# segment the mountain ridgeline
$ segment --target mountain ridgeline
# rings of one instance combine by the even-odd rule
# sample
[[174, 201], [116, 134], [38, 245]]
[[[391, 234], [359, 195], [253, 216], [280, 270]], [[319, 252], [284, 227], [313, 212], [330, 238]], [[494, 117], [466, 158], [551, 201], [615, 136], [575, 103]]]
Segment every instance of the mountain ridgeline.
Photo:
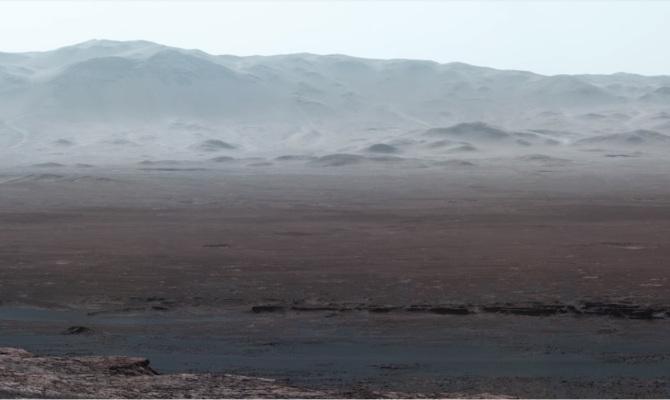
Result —
[[514, 149], [548, 152], [566, 148], [649, 147], [670, 146], [670, 76], [651, 77], [629, 74], [544, 76], [532, 72], [500, 70], [463, 64], [412, 60], [373, 60], [340, 55], [299, 54], [243, 57], [211, 55], [198, 50], [184, 50], [144, 41], [122, 42], [95, 40], [51, 51], [24, 53], [0, 53], [0, 145], [8, 159], [30, 154], [45, 160], [60, 156], [87, 159], [106, 157], [201, 159], [215, 157], [280, 157], [296, 153], [296, 159], [336, 154], [354, 154], [366, 157], [450, 158], [455, 154], [487, 154]]

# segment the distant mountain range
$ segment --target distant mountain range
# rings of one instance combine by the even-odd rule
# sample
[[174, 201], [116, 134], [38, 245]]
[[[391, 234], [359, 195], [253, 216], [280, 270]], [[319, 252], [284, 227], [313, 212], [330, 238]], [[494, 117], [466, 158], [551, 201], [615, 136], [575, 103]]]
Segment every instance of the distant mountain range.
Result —
[[[413, 60], [376, 60], [337, 55], [300, 54], [241, 57], [174, 48], [146, 41], [125, 42], [95, 40], [46, 52], [0, 53], [0, 145], [8, 152], [77, 153], [200, 154], [223, 153], [257, 155], [296, 153], [371, 152], [413, 155], [454, 151], [459, 148], [497, 146], [549, 146], [577, 144], [640, 143], [625, 136], [629, 131], [647, 141], [665, 143], [666, 134], [670, 133], [670, 76], [645, 76], [622, 73], [610, 75], [566, 75], [546, 76], [530, 72], [501, 70], [464, 64]], [[608, 141], [602, 137], [619, 134]]]

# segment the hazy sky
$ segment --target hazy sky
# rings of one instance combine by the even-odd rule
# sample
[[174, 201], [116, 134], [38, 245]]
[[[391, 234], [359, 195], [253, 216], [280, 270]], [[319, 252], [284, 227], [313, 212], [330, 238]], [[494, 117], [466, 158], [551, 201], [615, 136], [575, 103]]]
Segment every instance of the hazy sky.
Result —
[[442, 62], [458, 61], [500, 68], [532, 70], [541, 73], [609, 73], [622, 71], [646, 74], [670, 74], [670, 1], [494, 1], [203, 1], [14, 1], [0, 0], [0, 51], [47, 50], [96, 38], [122, 40], [143, 39], [186, 48], [198, 48], [210, 53], [239, 55], [308, 52], [323, 54], [339, 53], [372, 58], [405, 58], [430, 59]]

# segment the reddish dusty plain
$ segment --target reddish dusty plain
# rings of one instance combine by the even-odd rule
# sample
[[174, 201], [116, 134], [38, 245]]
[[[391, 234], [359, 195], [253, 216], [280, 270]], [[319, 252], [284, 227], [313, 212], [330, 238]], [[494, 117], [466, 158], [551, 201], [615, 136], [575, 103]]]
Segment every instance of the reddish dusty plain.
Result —
[[[562, 170], [499, 168], [447, 171], [298, 171], [196, 170], [150, 171], [130, 168], [44, 171], [6, 169], [0, 188], [0, 301], [4, 310], [2, 344], [55, 354], [118, 353], [153, 357], [155, 369], [242, 372], [269, 375], [316, 387], [391, 389], [415, 394], [492, 392], [520, 396], [668, 396], [668, 345], [662, 339], [670, 330], [667, 311], [670, 304], [670, 178], [661, 166], [641, 170], [616, 165]], [[85, 325], [96, 333], [80, 339], [59, 335], [70, 324]], [[18, 309], [76, 313], [72, 316], [26, 318]], [[203, 343], [232, 357], [198, 356], [196, 343]], [[240, 355], [232, 348], [243, 339], [249, 348]], [[300, 379], [318, 363], [320, 376]], [[440, 360], [432, 360], [426, 353], [448, 351]], [[191, 357], [181, 365], [177, 360], [188, 347]], [[517, 359], [509, 371], [499, 361]], [[118, 324], [120, 317], [146, 322]], [[164, 325], [145, 323], [158, 317]]]

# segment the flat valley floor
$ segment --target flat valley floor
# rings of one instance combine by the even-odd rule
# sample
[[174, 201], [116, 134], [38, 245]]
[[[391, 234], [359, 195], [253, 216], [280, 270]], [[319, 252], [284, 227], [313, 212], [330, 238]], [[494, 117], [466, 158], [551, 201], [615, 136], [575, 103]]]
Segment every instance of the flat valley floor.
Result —
[[276, 378], [295, 386], [332, 390], [351, 397], [384, 392], [434, 396], [491, 394], [527, 397], [670, 397], [670, 173], [670, 164], [662, 160], [614, 160], [585, 165], [559, 166], [496, 165], [437, 169], [365, 168], [168, 168], [103, 167], [5, 168], [0, 172], [0, 347], [19, 347], [40, 355], [124, 355], [148, 357], [158, 372], [220, 372]]

